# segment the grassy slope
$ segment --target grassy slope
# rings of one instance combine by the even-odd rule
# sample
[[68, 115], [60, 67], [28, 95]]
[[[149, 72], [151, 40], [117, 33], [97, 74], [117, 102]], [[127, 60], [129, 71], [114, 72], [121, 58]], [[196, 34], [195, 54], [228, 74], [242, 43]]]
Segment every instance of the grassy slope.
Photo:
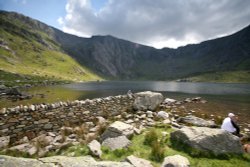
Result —
[[[0, 50], [0, 70], [7, 72], [28, 75], [32, 77], [52, 78], [55, 80], [85, 81], [93, 80], [97, 80], [102, 79], [96, 75], [86, 68], [77, 63], [73, 58], [66, 54], [61, 51], [59, 46], [54, 43], [47, 34], [38, 31], [36, 33], [40, 34], [42, 40], [46, 41], [46, 45], [39, 42], [31, 36], [27, 35], [26, 39], [19, 35], [20, 34], [16, 35], [16, 33], [11, 33], [0, 27], [0, 43], [1, 41]], [[17, 27], [15, 31], [21, 34], [20, 30]], [[16, 24], [21, 27], [26, 25], [20, 25], [17, 22]], [[0, 79], [1, 80], [5, 79], [2, 76]]]
[[190, 80], [196, 82], [215, 82], [232, 83], [250, 83], [250, 71], [231, 71], [229, 72], [223, 72], [209, 73], [203, 74], [196, 76], [195, 76], [188, 78]]
[[[176, 155], [178, 154], [188, 158], [191, 164], [191, 166], [200, 167], [236, 167], [234, 166], [243, 167], [247, 167], [250, 162], [250, 156], [246, 154], [242, 155], [242, 157], [231, 157], [227, 159], [213, 157], [205, 158], [207, 157], [192, 156], [185, 152], [181, 150], [177, 150], [171, 146], [170, 139], [169, 140], [170, 135], [167, 135], [166, 138], [160, 139], [164, 141], [160, 147], [165, 148], [164, 157], [169, 156]], [[145, 132], [140, 135], [137, 135], [132, 138], [132, 143], [128, 149], [118, 149], [114, 151], [109, 150], [103, 147], [102, 149], [103, 153], [101, 159], [103, 160], [120, 161], [124, 160], [127, 156], [132, 155], [152, 161], [153, 166], [157, 167], [161, 166], [161, 162], [153, 160], [150, 155], [152, 148], [149, 146], [144, 144], [145, 136], [147, 132]], [[74, 156], [82, 156], [88, 154], [87, 147], [86, 145], [77, 145], [79, 146], [74, 146], [67, 149], [59, 153], [59, 155]], [[158, 136], [162, 136], [161, 132], [166, 132], [170, 133], [174, 130], [171, 128], [156, 128]], [[51, 153], [50, 157], [56, 154]]]
[[[173, 147], [169, 139], [170, 135], [169, 134], [163, 138], [161, 132], [166, 132], [170, 133], [174, 130], [170, 128], [154, 128], [158, 135], [156, 136], [162, 136], [159, 138], [162, 142], [160, 147], [164, 149], [164, 157], [169, 156], [175, 155], [179, 154], [187, 158], [190, 162], [190, 166], [201, 167], [245, 167], [249, 166], [250, 160], [250, 154], [244, 154], [241, 156], [232, 156], [228, 158], [224, 159], [219, 157], [210, 157], [208, 158], [195, 155], [193, 156], [183, 151], [185, 148], [182, 150], [178, 150]], [[151, 153], [152, 148], [149, 146], [144, 144], [145, 138], [147, 132], [143, 132], [142, 134], [134, 136], [131, 141], [132, 142], [129, 148], [125, 149], [119, 149], [112, 151], [106, 148], [102, 147], [103, 155], [102, 153], [101, 160], [121, 161], [124, 160], [127, 156], [132, 155], [149, 160], [150, 160], [153, 166], [157, 167], [161, 166], [162, 161], [152, 160]], [[78, 145], [67, 148], [58, 152], [49, 152], [48, 156], [62, 155], [67, 156], [84, 156], [89, 154], [89, 152], [86, 144]], [[0, 154], [5, 154], [18, 157], [29, 157], [28, 155], [18, 152], [7, 152], [1, 151]]]

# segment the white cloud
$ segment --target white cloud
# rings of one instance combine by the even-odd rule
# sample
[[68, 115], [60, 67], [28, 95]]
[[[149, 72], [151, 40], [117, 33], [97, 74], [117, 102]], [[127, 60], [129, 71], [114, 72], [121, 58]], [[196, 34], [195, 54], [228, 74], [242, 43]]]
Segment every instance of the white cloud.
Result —
[[142, 44], [153, 46], [159, 48], [166, 46], [169, 47], [175, 47], [191, 43], [195, 43], [225, 35], [235, 32], [249, 24], [250, 12], [250, 1], [246, 0], [187, 0], [159, 0], [155, 1], [151, 0], [110, 0], [99, 10], [92, 8], [90, 0], [68, 0], [66, 7], [67, 15], [63, 18], [59, 18], [58, 21], [63, 28], [64, 31], [87, 37], [94, 35], [111, 35]]

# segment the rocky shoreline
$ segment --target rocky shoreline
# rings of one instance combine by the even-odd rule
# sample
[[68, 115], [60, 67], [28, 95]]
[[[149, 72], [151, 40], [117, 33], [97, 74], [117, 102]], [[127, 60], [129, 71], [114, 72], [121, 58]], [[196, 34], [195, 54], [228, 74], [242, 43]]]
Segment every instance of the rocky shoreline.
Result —
[[[95, 157], [101, 157], [101, 146], [109, 147], [112, 150], [120, 149], [128, 147], [131, 142], [129, 137], [140, 134], [146, 129], [157, 126], [159, 124], [173, 128], [177, 131], [171, 134], [171, 140], [177, 141], [190, 147], [203, 151], [208, 151], [214, 154], [228, 153], [239, 154], [243, 153], [240, 143], [238, 138], [217, 128], [219, 127], [215, 120], [207, 120], [194, 116], [195, 112], [191, 111], [181, 114], [177, 111], [186, 103], [206, 103], [206, 101], [199, 97], [193, 98], [188, 98], [182, 101], [178, 101], [173, 99], [164, 98], [162, 94], [148, 91], [134, 94], [130, 93], [124, 95], [81, 101], [65, 102], [61, 102], [50, 104], [44, 104], [25, 106], [18, 106], [11, 108], [3, 108], [0, 112], [0, 142], [0, 150], [9, 151], [16, 151], [24, 153], [31, 157], [33, 156], [42, 157], [46, 156], [49, 152], [54, 151], [58, 152], [62, 149], [71, 146], [83, 143], [88, 145], [91, 155]], [[132, 163], [139, 162], [148, 166], [152, 166], [149, 161], [136, 159], [139, 157], [129, 157], [128, 163], [110, 164], [102, 166], [139, 166]], [[63, 166], [63, 162], [60, 157], [48, 158], [41, 162], [47, 165], [56, 165], [46, 160], [53, 159], [53, 162], [57, 162]], [[163, 164], [173, 163], [176, 157], [166, 157]], [[13, 158], [0, 156], [3, 160], [3, 164], [12, 160]], [[207, 144], [209, 147], [200, 146], [195, 142]], [[188, 160], [181, 160], [186, 166], [190, 164]], [[250, 133], [245, 132], [245, 135], [248, 141]], [[90, 161], [94, 164], [103, 163], [90, 160], [85, 160]], [[89, 163], [84, 164], [78, 164], [79, 167]], [[198, 142], [196, 135], [200, 136]], [[40, 158], [36, 163], [41, 163]], [[181, 159], [185, 159], [185, 157], [177, 157]], [[210, 142], [214, 147], [209, 146]], [[68, 161], [75, 161], [73, 158]], [[226, 141], [221, 144], [221, 140]], [[195, 133], [189, 133], [190, 131]]]

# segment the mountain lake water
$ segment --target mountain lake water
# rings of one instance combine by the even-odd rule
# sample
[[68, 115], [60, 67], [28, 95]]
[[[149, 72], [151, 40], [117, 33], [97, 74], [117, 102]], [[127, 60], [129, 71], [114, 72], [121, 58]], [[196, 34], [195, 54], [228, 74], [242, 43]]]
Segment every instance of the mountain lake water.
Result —
[[166, 97], [178, 100], [183, 100], [186, 98], [190, 98], [199, 96], [208, 101], [206, 104], [194, 104], [190, 103], [185, 105], [186, 110], [193, 110], [197, 113], [204, 113], [210, 117], [213, 115], [224, 117], [231, 111], [239, 116], [239, 123], [244, 121], [244, 127], [250, 126], [250, 84], [239, 84], [217, 83], [203, 83], [181, 82], [148, 81], [105, 81], [101, 82], [93, 82], [75, 83], [62, 85], [34, 87], [21, 90], [35, 96], [32, 99], [19, 101], [12, 101], [5, 99], [0, 99], [0, 108], [16, 106], [21, 104], [26, 105], [44, 103], [51, 103], [61, 101], [74, 100], [78, 99], [79, 100], [89, 99], [126, 94], [130, 90], [134, 93], [144, 91], [152, 91], [161, 92]]

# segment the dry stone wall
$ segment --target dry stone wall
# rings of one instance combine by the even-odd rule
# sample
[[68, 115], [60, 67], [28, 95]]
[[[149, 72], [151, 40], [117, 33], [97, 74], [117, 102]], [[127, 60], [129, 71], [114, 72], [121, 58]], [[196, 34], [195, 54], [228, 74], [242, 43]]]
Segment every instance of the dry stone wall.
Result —
[[19, 106], [12, 108], [5, 108], [1, 109], [0, 114], [0, 136], [10, 136], [11, 141], [16, 141], [24, 136], [28, 136], [30, 138], [34, 138], [39, 132], [44, 131], [50, 132], [51, 131], [59, 131], [62, 126], [66, 124], [70, 124], [79, 125], [85, 122], [93, 121], [96, 116], [111, 117], [115, 116], [121, 113], [131, 109], [134, 101], [134, 97], [127, 95], [120, 95], [118, 96], [109, 97], [103, 98], [99, 98], [91, 100], [88, 99], [83, 101], [61, 102], [50, 104], [44, 104], [25, 106]]

